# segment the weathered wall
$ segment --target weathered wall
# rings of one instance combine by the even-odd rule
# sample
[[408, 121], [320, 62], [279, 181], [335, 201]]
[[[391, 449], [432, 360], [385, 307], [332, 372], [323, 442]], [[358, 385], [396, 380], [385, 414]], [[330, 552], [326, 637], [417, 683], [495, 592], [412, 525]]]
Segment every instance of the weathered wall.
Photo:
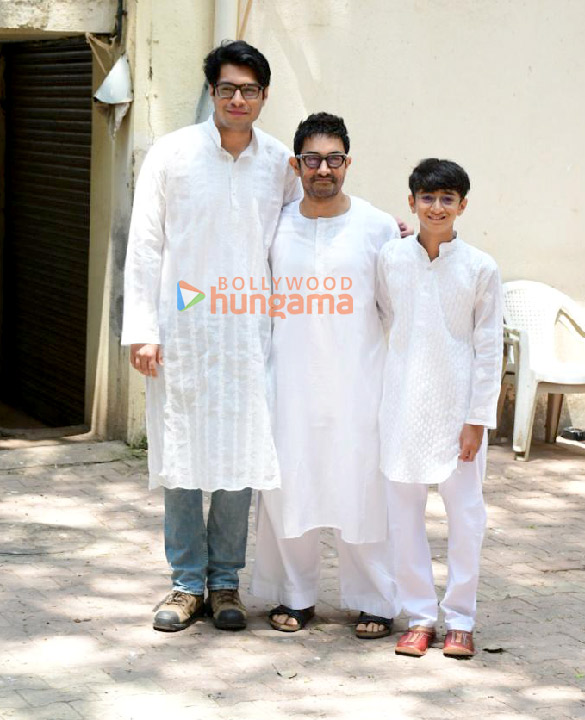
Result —
[[[579, 0], [419, 0], [306, 0], [253, 0], [245, 38], [265, 52], [273, 68], [273, 87], [259, 125], [290, 145], [297, 122], [310, 112], [324, 109], [344, 115], [349, 126], [354, 161], [348, 179], [348, 189], [407, 219], [407, 174], [420, 157], [437, 155], [455, 158], [469, 170], [473, 185], [469, 207], [459, 226], [463, 236], [494, 255], [502, 269], [504, 279], [529, 278], [547, 281], [585, 303], [585, 285], [583, 281], [585, 221], [581, 198], [584, 185], [585, 117], [585, 57], [581, 51], [585, 25], [585, 5]], [[133, 161], [134, 176], [154, 138], [194, 121], [203, 81], [201, 63], [213, 40], [214, 0], [175, 0], [171, 3], [128, 0], [129, 45], [136, 98], [126, 128], [115, 148], [108, 144], [101, 128], [94, 159], [103, 151], [110, 158], [99, 172], [104, 181], [109, 176], [120, 192], [130, 195], [132, 179], [108, 174]], [[0, 0], [0, 39], [78, 32], [112, 32], [117, 0]], [[106, 257], [104, 245], [94, 246], [97, 267], [107, 265], [112, 278], [121, 274], [124, 213], [121, 209], [118, 229], [109, 227], [111, 246]], [[132, 439], [139, 439], [143, 424], [140, 378], [131, 372], [128, 428]], [[104, 312], [111, 330], [119, 325], [120, 283], [116, 281]], [[104, 193], [95, 198], [95, 207], [116, 211]], [[96, 275], [93, 287], [97, 295], [102, 282]], [[114, 356], [115, 332], [107, 355]], [[94, 237], [104, 232], [93, 224]]]
[[[495, 256], [505, 279], [525, 278], [546, 281], [585, 303], [583, 272], [585, 261], [585, 218], [580, 196], [584, 186], [585, 116], [585, 59], [581, 51], [585, 25], [585, 5], [579, 0], [436, 0], [308, 0], [254, 0], [244, 38], [264, 51], [274, 69], [271, 96], [258, 124], [290, 145], [296, 124], [311, 111], [326, 110], [344, 115], [350, 130], [353, 160], [347, 189], [408, 220], [407, 175], [420, 158], [433, 155], [453, 158], [465, 166], [473, 179], [469, 207], [459, 226], [462, 236]], [[203, 78], [200, 62], [212, 43], [213, 0], [178, 0], [172, 4], [140, 3], [136, 20], [135, 104], [132, 112], [136, 170], [154, 138], [193, 121]], [[572, 397], [562, 422], [585, 422], [585, 407]], [[134, 427], [141, 426], [141, 403], [137, 400], [135, 418]]]
[[13, 40], [20, 39], [28, 39], [29, 34], [40, 31], [55, 33], [74, 33], [78, 32], [107, 33], [112, 32], [117, 4], [116, 0], [0, 0], [0, 28], [8, 30], [2, 34]]
[[585, 211], [582, 198], [585, 181], [585, 94], [585, 56], [582, 51], [585, 28], [585, 4], [580, 0], [374, 0], [297, 0], [254, 0], [246, 39], [263, 49], [274, 70], [273, 88], [260, 124], [290, 144], [297, 122], [311, 111], [326, 110], [344, 115], [349, 128], [354, 160], [348, 182], [350, 190], [405, 218], [410, 215], [406, 204], [408, 171], [424, 156], [445, 156], [459, 161], [469, 172], [473, 183], [469, 206], [460, 225], [463, 236], [493, 254], [502, 268], [504, 279], [528, 278], [546, 281], [585, 302]]
[[[128, 3], [129, 19], [129, 51], [133, 68], [134, 100], [130, 118], [133, 147], [134, 178], [136, 178], [147, 150], [158, 137], [195, 121], [197, 105], [204, 82], [202, 63], [204, 56], [211, 48], [213, 40], [214, 0], [176, 0], [172, 3], [153, 2], [145, 3], [132, 0]], [[128, 377], [127, 438], [130, 443], [141, 445], [145, 436], [144, 403], [144, 380], [136, 371], [129, 371]], [[112, 306], [118, 320], [122, 288], [119, 284]], [[124, 258], [116, 253], [116, 261], [120, 269]]]
[[[91, 196], [88, 296], [87, 344], [86, 422], [101, 436], [107, 436], [109, 394], [107, 389], [109, 345], [109, 287], [112, 279], [108, 261], [110, 241], [110, 220], [112, 208], [113, 164], [114, 147], [109, 134], [105, 117], [94, 107], [92, 117]], [[93, 71], [93, 91], [97, 90], [105, 75], [94, 58]]]
[[177, 0], [172, 3], [131, 3], [135, 17], [136, 29], [133, 41], [135, 48], [134, 79], [135, 99], [132, 116], [135, 156], [138, 168], [145, 153], [155, 139], [164, 134], [194, 122], [199, 98], [204, 80], [201, 61], [212, 46], [214, 13], [212, 0]]
[[[585, 4], [580, 0], [353, 0], [299, 0], [293, 4], [283, 0], [254, 0], [246, 39], [266, 52], [273, 70], [273, 86], [260, 125], [290, 145], [297, 122], [311, 112], [325, 110], [344, 115], [351, 135], [353, 164], [346, 183], [349, 190], [412, 222], [406, 200], [408, 174], [419, 159], [429, 156], [449, 157], [461, 163], [471, 175], [472, 187], [468, 209], [458, 225], [463, 237], [494, 255], [506, 280], [523, 278], [547, 282], [585, 303], [585, 211], [582, 198], [585, 181], [585, 94], [585, 57], [581, 49], [585, 32]], [[560, 426], [572, 423], [585, 428], [585, 396], [568, 397]], [[537, 436], [542, 436], [542, 406], [538, 413]]]

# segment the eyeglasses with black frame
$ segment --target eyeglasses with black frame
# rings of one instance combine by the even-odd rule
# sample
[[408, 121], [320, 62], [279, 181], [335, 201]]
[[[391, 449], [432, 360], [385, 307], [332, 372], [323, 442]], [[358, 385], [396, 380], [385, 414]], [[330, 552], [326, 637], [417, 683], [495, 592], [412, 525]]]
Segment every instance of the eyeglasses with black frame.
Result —
[[329, 169], [338, 169], [346, 162], [347, 156], [345, 153], [336, 153], [338, 152], [325, 155], [322, 155], [318, 153], [302, 153], [295, 156], [299, 161], [302, 160], [306, 167], [314, 170], [320, 168], [323, 161], [325, 161]]
[[226, 99], [230, 99], [234, 97], [235, 93], [239, 90], [242, 97], [247, 100], [257, 99], [264, 87], [256, 83], [236, 84], [225, 82], [219, 82], [214, 86], [215, 92], [219, 98]]

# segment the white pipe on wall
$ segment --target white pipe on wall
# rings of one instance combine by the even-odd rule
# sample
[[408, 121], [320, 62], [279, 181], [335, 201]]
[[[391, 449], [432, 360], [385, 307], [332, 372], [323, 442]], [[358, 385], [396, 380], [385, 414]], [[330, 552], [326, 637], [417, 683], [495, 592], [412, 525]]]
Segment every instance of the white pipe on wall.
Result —
[[[238, 0], [215, 0], [214, 35], [214, 40], [213, 47], [217, 47], [224, 39], [236, 40], [238, 31], [238, 14], [239, 4]], [[209, 96], [209, 87], [206, 80], [203, 85], [197, 106], [195, 120], [197, 123], [206, 120], [213, 111], [213, 106]]]
[[228, 39], [235, 40], [237, 36], [238, 28], [238, 0], [215, 0], [214, 42], [214, 47], [216, 47], [224, 40]]

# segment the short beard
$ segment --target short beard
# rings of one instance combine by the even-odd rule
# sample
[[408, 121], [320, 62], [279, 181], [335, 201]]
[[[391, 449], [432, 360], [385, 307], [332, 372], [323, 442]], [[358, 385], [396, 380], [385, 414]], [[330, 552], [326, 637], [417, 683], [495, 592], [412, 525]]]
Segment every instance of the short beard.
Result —
[[335, 178], [331, 178], [330, 183], [326, 186], [322, 186], [319, 184], [315, 185], [315, 181], [313, 180], [304, 186], [305, 193], [310, 197], [316, 199], [324, 199], [336, 196], [341, 190], [341, 186]]

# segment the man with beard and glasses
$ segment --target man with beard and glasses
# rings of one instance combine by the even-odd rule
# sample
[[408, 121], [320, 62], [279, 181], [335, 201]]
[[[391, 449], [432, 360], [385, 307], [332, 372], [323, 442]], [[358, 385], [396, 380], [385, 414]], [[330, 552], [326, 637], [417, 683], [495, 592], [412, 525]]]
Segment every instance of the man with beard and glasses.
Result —
[[[270, 254], [273, 278], [281, 278], [279, 292], [288, 278], [315, 278], [337, 284], [332, 294], [351, 293], [354, 305], [352, 314], [298, 314], [274, 319], [270, 369], [275, 395], [274, 434], [282, 477], [282, 488], [260, 492], [256, 556], [252, 585], [254, 595], [280, 604], [268, 614], [273, 628], [286, 632], [298, 631], [313, 617], [319, 581], [319, 528], [333, 528], [338, 552], [342, 607], [362, 611], [355, 630], [359, 638], [374, 638], [391, 634], [392, 619], [399, 611], [387, 537], [388, 528], [384, 480], [379, 470], [378, 416], [385, 351], [384, 333], [375, 300], [376, 265], [381, 246], [401, 236], [397, 221], [365, 201], [345, 194], [342, 189], [350, 163], [348, 133], [341, 117], [319, 112], [299, 124], [294, 141], [295, 157], [289, 161], [303, 184], [304, 198], [284, 208]], [[342, 278], [350, 278], [351, 290], [342, 290]], [[298, 292], [306, 297], [311, 293], [304, 283]]]

